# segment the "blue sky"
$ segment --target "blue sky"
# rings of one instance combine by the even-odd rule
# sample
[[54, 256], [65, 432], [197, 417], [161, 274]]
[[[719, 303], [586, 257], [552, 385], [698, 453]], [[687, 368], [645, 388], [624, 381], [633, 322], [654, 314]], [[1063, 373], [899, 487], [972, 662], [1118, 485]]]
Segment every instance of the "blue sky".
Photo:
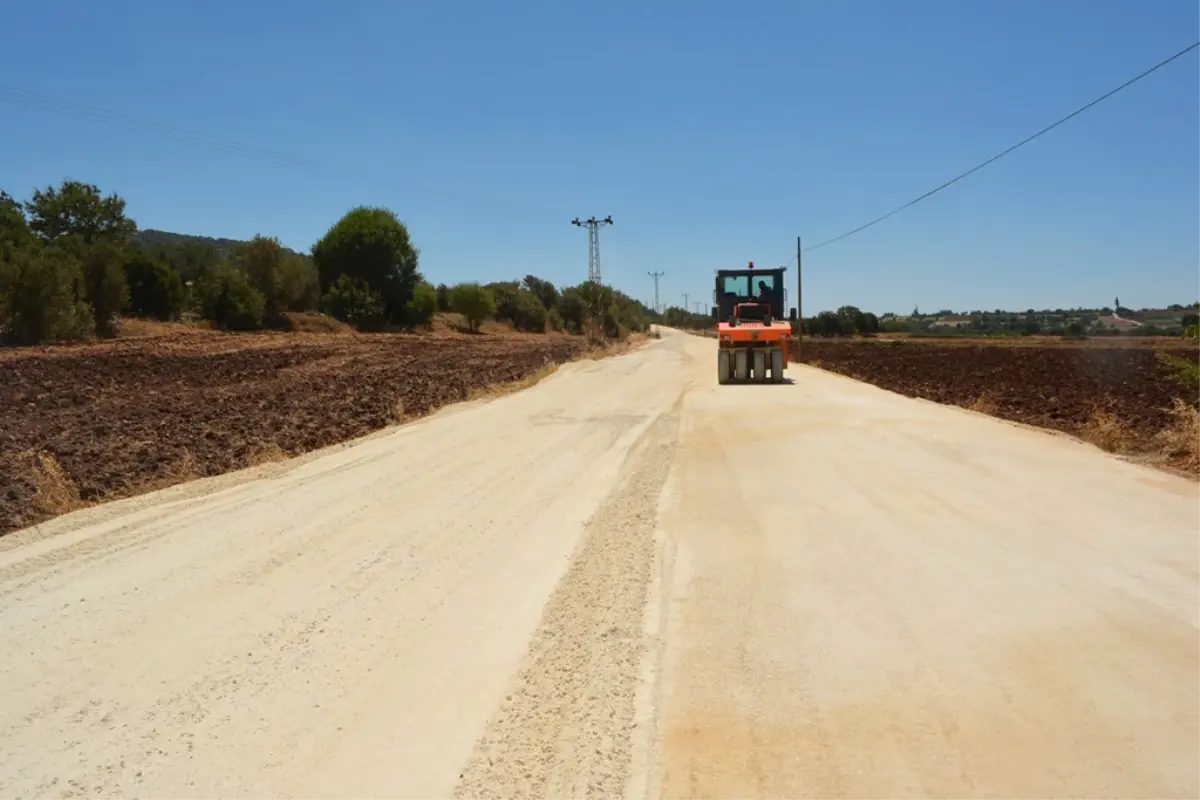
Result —
[[[663, 270], [662, 301], [708, 299], [715, 267], [783, 264], [794, 256], [796, 235], [812, 245], [866, 222], [989, 157], [1198, 39], [1200, 12], [1194, 0], [783, 0], [568, 3], [564, 0], [313, 2], [6, 0], [0, 8], [0, 84], [286, 155], [319, 168], [204, 145], [0, 96], [0, 187], [19, 197], [70, 176], [122, 194], [140, 226], [240, 239], [261, 232], [306, 251], [343, 212], [358, 204], [390, 206], [410, 226], [426, 276], [435, 282], [516, 278], [530, 272], [566, 284], [586, 278], [587, 235], [571, 218], [612, 215], [616, 224], [601, 233], [604, 280], [649, 302], [654, 287], [646, 272]], [[806, 314], [850, 302], [875, 312], [1090, 305], [1156, 306], [1200, 297], [1199, 83], [1196, 51], [964, 181], [867, 231], [804, 256]]]

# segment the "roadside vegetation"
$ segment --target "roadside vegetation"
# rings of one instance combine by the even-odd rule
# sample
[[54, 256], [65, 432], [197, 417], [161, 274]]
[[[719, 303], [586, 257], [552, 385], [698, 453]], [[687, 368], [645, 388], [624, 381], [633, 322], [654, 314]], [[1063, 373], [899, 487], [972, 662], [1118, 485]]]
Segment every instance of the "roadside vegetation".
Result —
[[65, 180], [19, 199], [0, 191], [0, 346], [0, 535], [82, 507], [296, 455], [424, 416], [447, 403], [491, 396], [538, 381], [569, 360], [613, 356], [639, 341], [657, 315], [623, 292], [590, 283], [561, 287], [532, 274], [511, 281], [449, 283], [432, 281], [420, 267], [420, 253], [407, 226], [388, 208], [351, 209], [302, 254], [264, 233], [244, 242], [139, 229], [121, 197], [84, 182]]
[[419, 269], [419, 252], [406, 225], [388, 208], [355, 207], [332, 225], [306, 255], [284, 247], [277, 238], [259, 234], [247, 242], [141, 230], [127, 214], [125, 198], [80, 181], [65, 180], [58, 185], [36, 190], [23, 202], [0, 190], [0, 342], [13, 345], [115, 337], [124, 318], [203, 321], [218, 329], [243, 332], [265, 329], [294, 330], [296, 314], [322, 314], [364, 332], [409, 331], [428, 326], [438, 312], [456, 312], [475, 333], [489, 319], [528, 333], [563, 332], [599, 340], [624, 338], [629, 332], [645, 332], [654, 313], [617, 289], [586, 283], [560, 288], [536, 276], [492, 283], [434, 284]]

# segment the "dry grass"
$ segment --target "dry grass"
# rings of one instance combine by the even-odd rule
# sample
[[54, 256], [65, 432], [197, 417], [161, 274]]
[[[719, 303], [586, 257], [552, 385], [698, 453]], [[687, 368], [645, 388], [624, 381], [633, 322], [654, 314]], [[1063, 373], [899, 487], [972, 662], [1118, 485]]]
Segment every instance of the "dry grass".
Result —
[[[483, 334], [494, 335], [510, 335], [516, 332], [514, 328], [509, 322], [500, 322], [492, 320], [480, 323], [479, 332]], [[465, 330], [465, 324], [463, 329]]]
[[283, 316], [288, 330], [293, 332], [310, 333], [341, 334], [353, 332], [353, 327], [332, 317], [320, 314], [308, 312], [285, 312]]
[[212, 330], [211, 324], [204, 321], [192, 321], [166, 322], [157, 320], [131, 317], [117, 319], [115, 326], [116, 336], [120, 338], [145, 338], [166, 336], [181, 333]]
[[597, 360], [626, 353], [631, 351], [647, 343], [650, 339], [650, 335], [639, 333], [631, 333], [621, 340], [601, 339], [590, 343], [589, 349], [579, 356], [579, 360]]
[[138, 484], [137, 493], [144, 493], [156, 491], [205, 477], [206, 473], [200, 461], [193, 453], [185, 451], [181, 457], [162, 470], [153, 480]]
[[402, 399], [398, 399], [395, 403], [393, 407], [391, 418], [394, 425], [401, 425], [410, 420], [410, 415], [407, 414], [404, 403]]
[[81, 498], [78, 490], [53, 456], [42, 451], [26, 451], [17, 455], [18, 462], [22, 464], [35, 488], [35, 494], [33, 500], [34, 507], [43, 515], [56, 516], [82, 508], [88, 505]]
[[266, 442], [255, 448], [249, 455], [246, 460], [248, 467], [254, 467], [269, 463], [273, 463], [285, 460], [290, 456], [284, 451], [274, 442]]
[[994, 392], [988, 389], [982, 393], [964, 407], [976, 412], [993, 416], [997, 416], [1000, 409], [998, 400]]
[[1127, 451], [1131, 443], [1131, 438], [1125, 428], [1114, 414], [1106, 410], [1097, 408], [1093, 412], [1083, 432], [1083, 438], [1090, 443], [1107, 452], [1118, 453]]
[[1194, 472], [1200, 469], [1200, 411], [1194, 406], [1177, 398], [1172, 409], [1173, 425], [1159, 433], [1158, 440], [1163, 455], [1169, 462]]

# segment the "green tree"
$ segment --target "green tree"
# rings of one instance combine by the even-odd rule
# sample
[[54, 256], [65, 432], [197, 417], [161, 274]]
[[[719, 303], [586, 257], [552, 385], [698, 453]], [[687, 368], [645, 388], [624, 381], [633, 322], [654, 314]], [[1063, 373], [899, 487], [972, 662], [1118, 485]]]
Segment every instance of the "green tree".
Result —
[[485, 287], [492, 292], [496, 307], [495, 318], [509, 322], [518, 330], [532, 332], [544, 332], [546, 324], [546, 308], [535, 293], [515, 282], [501, 282], [489, 284]]
[[845, 317], [830, 311], [823, 311], [811, 320], [811, 329], [813, 335], [821, 337], [832, 337], [839, 336], [849, 333], [843, 327]]
[[4, 191], [0, 191], [0, 258], [10, 255], [18, 249], [31, 246], [35, 240], [33, 233], [26, 218], [22, 205]]
[[129, 299], [128, 288], [123, 267], [129, 250], [125, 244], [115, 241], [99, 240], [82, 249], [80, 258], [83, 270], [85, 292], [93, 312], [96, 335], [109, 338], [115, 334], [114, 320], [127, 305]]
[[496, 304], [491, 291], [477, 283], [460, 283], [451, 290], [451, 306], [452, 310], [463, 315], [467, 321], [469, 329], [474, 332], [478, 331], [481, 322], [496, 313]]
[[413, 297], [409, 304], [409, 308], [406, 314], [409, 323], [415, 325], [425, 325], [431, 322], [438, 309], [438, 299], [436, 289], [428, 281], [420, 280], [415, 287]]
[[[613, 300], [618, 309], [619, 326], [629, 331], [643, 332], [649, 329], [648, 316], [652, 313], [650, 309], [640, 302], [618, 290], [613, 290]], [[692, 315], [702, 320], [700, 327], [706, 327], [711, 324], [711, 319], [704, 315]]]
[[541, 279], [532, 275], [526, 275], [522, 282], [524, 288], [533, 293], [539, 300], [547, 311], [554, 309], [558, 306], [560, 295], [554, 284], [547, 280]]
[[412, 244], [408, 230], [392, 211], [383, 208], [364, 207], [354, 208], [332, 226], [322, 239], [313, 246], [312, 256], [317, 267], [322, 291], [327, 292], [343, 274], [360, 280], [382, 297], [385, 314], [390, 321], [403, 322], [416, 285], [420, 277], [418, 270], [419, 252]]
[[64, 251], [78, 259], [83, 269], [83, 293], [92, 306], [96, 334], [103, 337], [113, 335], [113, 318], [124, 307], [127, 296], [123, 265], [131, 253], [137, 226], [125, 213], [125, 200], [115, 194], [103, 195], [97, 186], [65, 179], [59, 186], [34, 191], [26, 206], [31, 231], [43, 242]]
[[309, 311], [317, 308], [321, 297], [319, 281], [316, 267], [311, 258], [297, 254], [285, 252], [280, 265], [279, 280], [280, 302], [286, 310], [298, 312]]
[[436, 293], [438, 305], [438, 311], [447, 312], [451, 310], [451, 299], [450, 301], [451, 292], [450, 287], [443, 283], [439, 283], [436, 288]]
[[183, 306], [184, 288], [178, 273], [168, 264], [154, 259], [143, 253], [139, 253], [124, 264], [125, 281], [128, 287], [128, 310], [134, 314], [166, 321], [178, 319]]
[[341, 274], [322, 299], [322, 306], [327, 313], [342, 321], [353, 325], [363, 331], [379, 331], [385, 327], [386, 322], [382, 295], [368, 285], [365, 281]]
[[43, 341], [86, 338], [93, 326], [91, 307], [79, 299], [78, 288], [83, 280], [82, 269], [74, 257], [62, 250], [30, 245], [14, 249], [6, 254], [0, 254], [0, 337], [12, 344], [32, 345]]
[[243, 272], [226, 265], [221, 265], [206, 273], [197, 284], [197, 296], [202, 315], [224, 328], [237, 331], [254, 330], [262, 327], [265, 310], [265, 300]]
[[587, 306], [583, 296], [577, 287], [567, 287], [561, 294], [559, 305], [559, 310], [564, 321], [566, 329], [572, 333], [579, 334], [583, 332], [584, 325], [587, 314]]
[[864, 313], [857, 307], [850, 305], [844, 305], [838, 309], [836, 313], [839, 323], [838, 327], [841, 334], [845, 335], [864, 334], [867, 325]]
[[286, 306], [282, 291], [283, 265], [285, 258], [285, 252], [279, 239], [260, 235], [256, 235], [250, 241], [238, 244], [234, 249], [232, 259], [234, 267], [244, 273], [250, 283], [264, 299], [264, 317], [268, 322], [275, 323]]
[[137, 230], [136, 222], [126, 216], [126, 201], [116, 194], [102, 195], [97, 186], [65, 179], [59, 186], [34, 191], [29, 201], [25, 204], [31, 230], [44, 242], [57, 242], [70, 238], [83, 245], [91, 245], [102, 239], [128, 245]]
[[185, 283], [189, 281], [195, 282], [224, 261], [223, 256], [211, 242], [189, 237], [182, 240], [169, 243], [157, 243], [145, 248], [150, 257], [165, 262], [174, 268]]

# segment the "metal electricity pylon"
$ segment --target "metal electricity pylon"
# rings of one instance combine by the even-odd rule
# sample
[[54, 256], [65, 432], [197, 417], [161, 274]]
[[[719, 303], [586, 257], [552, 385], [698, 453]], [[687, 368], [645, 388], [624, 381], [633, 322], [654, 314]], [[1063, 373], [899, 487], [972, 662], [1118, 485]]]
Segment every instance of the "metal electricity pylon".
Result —
[[594, 217], [586, 220], [573, 219], [572, 224], [581, 227], [587, 227], [589, 231], [589, 254], [588, 281], [598, 284], [602, 284], [600, 264], [599, 227], [604, 224], [612, 225], [613, 221], [611, 215], [601, 220]]
[[659, 279], [666, 274], [660, 270], [659, 272], [648, 272], [648, 275], [654, 279], [654, 311], [661, 314], [661, 310], [659, 302]]

